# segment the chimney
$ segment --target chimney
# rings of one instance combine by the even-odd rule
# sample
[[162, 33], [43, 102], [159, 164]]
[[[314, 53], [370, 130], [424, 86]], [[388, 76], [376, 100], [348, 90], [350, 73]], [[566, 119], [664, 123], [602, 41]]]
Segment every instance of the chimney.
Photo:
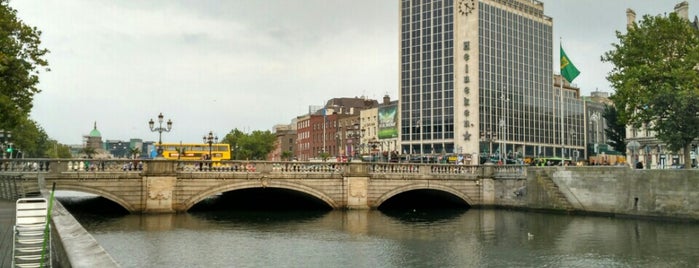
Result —
[[675, 6], [674, 10], [680, 18], [684, 18], [684, 19], [688, 20], [688, 3], [687, 1], [683, 1]]
[[387, 95], [386, 94], [383, 98], [383, 104], [386, 105], [390, 104], [390, 97]]
[[626, 12], [627, 18], [627, 28], [629, 28], [633, 26], [636, 18], [636, 14], [633, 10], [629, 8]]

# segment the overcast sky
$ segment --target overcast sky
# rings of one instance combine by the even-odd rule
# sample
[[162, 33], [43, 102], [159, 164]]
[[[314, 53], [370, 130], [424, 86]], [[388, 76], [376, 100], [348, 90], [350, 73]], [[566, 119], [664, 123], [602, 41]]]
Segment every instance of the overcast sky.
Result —
[[[398, 94], [398, 0], [263, 0], [230, 1], [210, 0], [187, 1], [83, 0], [10, 0], [21, 19], [42, 31], [42, 45], [52, 52], [47, 56], [51, 70], [40, 75], [41, 93], [35, 96], [32, 118], [44, 128], [50, 137], [67, 144], [80, 144], [96, 122], [104, 140], [126, 140], [133, 138], [157, 141], [158, 135], [149, 131], [147, 122], [161, 112], [174, 122], [172, 132], [163, 134], [163, 141], [197, 142], [210, 130], [221, 137], [236, 127], [244, 131], [271, 130], [274, 124], [288, 124], [294, 117], [308, 112], [308, 107], [322, 105], [330, 98], [365, 96], [376, 100], [387, 94], [394, 100]], [[678, 1], [593, 0], [578, 1], [544, 0], [546, 14], [554, 19], [554, 70], [558, 70], [558, 51], [560, 38], [568, 56], [582, 73], [574, 81], [586, 95], [595, 90], [613, 92], [605, 78], [611, 67], [599, 58], [617, 42], [614, 31], [625, 29], [627, 8], [635, 9], [638, 18], [645, 14], [655, 15], [671, 12]], [[695, 16], [699, 0], [688, 1], [690, 18]]]

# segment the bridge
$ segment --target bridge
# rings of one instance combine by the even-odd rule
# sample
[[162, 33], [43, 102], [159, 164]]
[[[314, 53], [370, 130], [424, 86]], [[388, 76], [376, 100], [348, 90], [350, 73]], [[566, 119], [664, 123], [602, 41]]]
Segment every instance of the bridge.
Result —
[[445, 164], [387, 163], [372, 163], [360, 162], [340, 163], [245, 161], [204, 162], [199, 161], [149, 160], [42, 159], [2, 159], [0, 163], [0, 176], [20, 178], [24, 181], [36, 181], [44, 188], [50, 188], [54, 183], [57, 190], [69, 190], [95, 194], [113, 201], [132, 213], [170, 213], [187, 211], [198, 203], [212, 196], [227, 192], [248, 189], [277, 188], [304, 194], [334, 209], [375, 209], [391, 198], [414, 190], [429, 190], [468, 206], [482, 206], [495, 205], [495, 198], [502, 199], [502, 194], [511, 195], [518, 193], [497, 193], [502, 187], [495, 184], [507, 183], [507, 189], [516, 189], [527, 184], [527, 167], [518, 165], [486, 165], [476, 166]]

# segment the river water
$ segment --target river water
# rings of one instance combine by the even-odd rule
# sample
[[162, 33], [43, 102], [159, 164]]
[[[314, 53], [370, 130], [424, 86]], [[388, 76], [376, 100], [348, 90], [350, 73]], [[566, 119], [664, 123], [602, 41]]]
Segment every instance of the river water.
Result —
[[289, 211], [259, 211], [249, 210], [192, 212], [179, 214], [145, 215], [108, 214], [83, 211], [73, 200], [59, 199], [111, 255], [124, 267], [699, 267], [699, 224], [635, 219], [626, 219], [590, 216], [576, 216], [492, 209], [447, 210], [429, 209], [382, 211], [303, 210]]

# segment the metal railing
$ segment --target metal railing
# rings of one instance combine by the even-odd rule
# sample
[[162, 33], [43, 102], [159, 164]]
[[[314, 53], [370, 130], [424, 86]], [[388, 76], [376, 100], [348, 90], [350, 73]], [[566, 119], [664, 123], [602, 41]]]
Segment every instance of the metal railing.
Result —
[[26, 197], [34, 197], [40, 195], [39, 184], [36, 178], [31, 179], [29, 178], [25, 178], [21, 175], [0, 175], [0, 199], [11, 200], [15, 200]]

